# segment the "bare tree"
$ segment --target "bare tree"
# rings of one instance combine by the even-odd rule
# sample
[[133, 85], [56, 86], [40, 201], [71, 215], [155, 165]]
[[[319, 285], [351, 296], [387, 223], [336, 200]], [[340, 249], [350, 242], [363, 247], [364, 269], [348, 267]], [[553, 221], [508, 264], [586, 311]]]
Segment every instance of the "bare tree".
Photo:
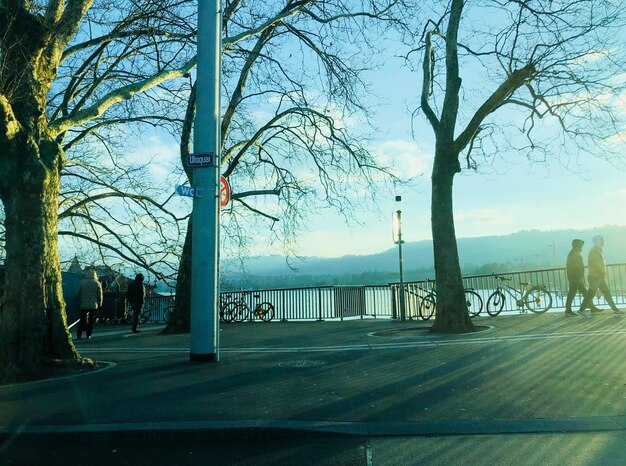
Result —
[[[423, 36], [421, 108], [435, 134], [435, 154], [432, 175], [432, 229], [438, 296], [438, 313], [432, 331], [460, 333], [473, 330], [464, 301], [453, 214], [453, 179], [463, 166], [474, 168], [480, 156], [496, 157], [499, 151], [513, 148], [533, 161], [542, 161], [551, 154], [573, 156], [586, 153], [607, 155], [608, 146], [605, 141], [619, 132], [618, 115], [615, 111], [616, 97], [623, 90], [624, 82], [616, 79], [623, 70], [623, 49], [618, 40], [624, 24], [623, 10], [618, 2], [562, 0], [502, 0], [482, 1], [451, 0], [438, 20], [429, 22]], [[461, 79], [463, 69], [468, 76], [477, 76], [473, 87], [469, 78]], [[497, 111], [501, 120], [493, 118]]]
[[[153, 160], [139, 163], [129, 159], [120, 140], [118, 144], [112, 144], [118, 137], [100, 129], [98, 133], [103, 139], [102, 146], [108, 148], [106, 152], [84, 142], [79, 146], [76, 158], [69, 157], [62, 173], [59, 218], [59, 235], [63, 238], [62, 245], [66, 250], [70, 248], [85, 262], [96, 262], [106, 265], [119, 264], [114, 268], [135, 269], [151, 272], [152, 276], [167, 282], [173, 282], [179, 257], [181, 233], [179, 222], [185, 219], [185, 214], [176, 215], [168, 206], [174, 194], [168, 179], [157, 179], [150, 170]], [[126, 126], [123, 133], [127, 136], [133, 129]]]
[[[6, 235], [5, 301], [0, 336], [0, 368], [5, 376], [27, 376], [58, 360], [83, 362], [70, 341], [61, 292], [58, 244], [58, 217], [61, 174], [67, 165], [69, 174], [73, 167], [67, 164], [64, 145], [71, 140], [94, 135], [100, 126], [140, 115], [147, 119], [162, 102], [161, 95], [174, 92], [166, 86], [167, 82], [182, 77], [195, 66], [194, 51], [186, 46], [194, 40], [188, 19], [195, 17], [195, 7], [182, 1], [127, 2], [122, 0], [80, 0], [28, 2], [10, 0], [0, 5], [0, 173], [0, 198], [4, 207]], [[65, 213], [79, 214], [79, 209], [75, 207]]]
[[[159, 247], [142, 243], [139, 217], [147, 213], [151, 225], [180, 220], [167, 209], [167, 195], [141, 192], [144, 188], [133, 178], [141, 164], [122, 164], [109, 139], [120, 125], [158, 124], [174, 132], [181, 123], [188, 93], [187, 78], [195, 66], [195, 4], [180, 0], [129, 2], [125, 0], [80, 0], [24, 2], [11, 0], [0, 5], [0, 173], [0, 199], [4, 208], [6, 295], [0, 338], [0, 367], [4, 376], [29, 376], [57, 359], [85, 363], [71, 343], [61, 294], [58, 233], [92, 243], [105, 259], [111, 252], [134, 264], [159, 270], [164, 257], [173, 255], [172, 241], [164, 232]], [[232, 209], [233, 226], [247, 217], [245, 211], [260, 214], [273, 222], [277, 217], [250, 201], [254, 195], [275, 195], [297, 221], [303, 208], [298, 199], [315, 189], [293, 175], [301, 166], [303, 154], [310, 155], [323, 186], [323, 195], [341, 194], [341, 181], [372, 168], [369, 156], [339, 123], [343, 115], [363, 110], [358, 101], [358, 89], [364, 88], [358, 73], [367, 65], [367, 55], [355, 45], [365, 36], [364, 21], [374, 18], [385, 23], [394, 21], [389, 13], [399, 0], [347, 2], [338, 0], [265, 2], [261, 10], [257, 2], [234, 0], [224, 4], [225, 54], [233, 59], [223, 70], [231, 93], [223, 124], [225, 168], [236, 190], [234, 197], [244, 210]], [[112, 199], [122, 200], [128, 208], [124, 216], [113, 215]], [[264, 128], [253, 114], [255, 108], [272, 114]], [[300, 59], [291, 70], [283, 65], [293, 53]], [[321, 63], [325, 72], [320, 74], [315, 62]], [[306, 89], [314, 81], [318, 90]], [[335, 34], [330, 25], [341, 25]], [[270, 86], [257, 85], [265, 78]], [[352, 55], [349, 68], [344, 58]], [[343, 59], [336, 51], [346, 49]]]
[[[349, 217], [354, 208], [350, 194], [360, 188], [373, 193], [376, 182], [381, 178], [391, 179], [391, 175], [366, 148], [365, 132], [349, 127], [348, 120], [359, 115], [367, 124], [369, 111], [362, 103], [362, 97], [368, 90], [361, 74], [375, 67], [378, 38], [389, 26], [399, 24], [396, 18], [401, 2], [351, 2], [340, 0], [316, 1], [286, 1], [257, 4], [237, 2], [228, 3], [224, 14], [223, 63], [223, 93], [227, 98], [221, 123], [223, 175], [229, 179], [233, 191], [232, 202], [222, 213], [223, 250], [239, 255], [248, 237], [258, 231], [271, 233], [270, 238], [280, 241], [288, 248], [311, 210], [321, 205], [330, 206]], [[190, 297], [190, 237], [188, 229], [177, 281], [175, 314], [166, 331], [189, 331]], [[183, 161], [188, 152], [195, 103], [191, 95], [181, 146]]]

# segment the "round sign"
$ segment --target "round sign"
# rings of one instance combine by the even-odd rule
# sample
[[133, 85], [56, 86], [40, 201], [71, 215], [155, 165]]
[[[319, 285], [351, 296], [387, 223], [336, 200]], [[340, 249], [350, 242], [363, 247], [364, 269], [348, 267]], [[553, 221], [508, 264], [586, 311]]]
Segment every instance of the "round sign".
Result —
[[228, 183], [228, 182], [224, 176], [220, 176], [220, 206], [222, 207], [226, 207], [230, 200], [230, 187]]

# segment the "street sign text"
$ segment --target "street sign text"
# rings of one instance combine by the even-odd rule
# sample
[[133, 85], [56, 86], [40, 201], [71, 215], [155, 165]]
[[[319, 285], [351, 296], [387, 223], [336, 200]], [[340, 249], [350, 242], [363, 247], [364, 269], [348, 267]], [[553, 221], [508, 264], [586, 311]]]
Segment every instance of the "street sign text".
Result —
[[213, 167], [215, 162], [215, 154], [212, 152], [201, 153], [191, 154], [187, 156], [187, 166], [191, 168]]

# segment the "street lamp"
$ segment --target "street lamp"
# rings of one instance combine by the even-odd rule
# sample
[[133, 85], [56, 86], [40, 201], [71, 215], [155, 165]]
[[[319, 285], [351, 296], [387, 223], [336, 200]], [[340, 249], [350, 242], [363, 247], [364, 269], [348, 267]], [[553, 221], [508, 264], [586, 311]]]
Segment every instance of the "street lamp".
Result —
[[399, 268], [400, 286], [399, 291], [400, 295], [399, 299], [400, 309], [400, 321], [406, 321], [406, 311], [405, 292], [403, 272], [403, 261], [402, 244], [405, 242], [402, 240], [401, 223], [401, 212], [400, 208], [401, 196], [396, 196], [395, 199], [398, 204], [398, 208], [392, 218], [393, 230], [393, 239], [395, 244], [398, 244], [399, 258]]

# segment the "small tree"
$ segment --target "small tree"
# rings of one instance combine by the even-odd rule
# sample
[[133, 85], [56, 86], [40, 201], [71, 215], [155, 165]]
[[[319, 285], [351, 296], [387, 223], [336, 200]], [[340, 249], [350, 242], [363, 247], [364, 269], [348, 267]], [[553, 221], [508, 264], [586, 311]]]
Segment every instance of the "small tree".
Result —
[[[462, 158], [468, 168], [474, 167], [478, 153], [495, 157], [508, 146], [532, 158], [537, 154], [542, 158], [553, 152], [602, 153], [608, 146], [602, 142], [619, 131], [614, 105], [624, 83], [617, 80], [623, 60], [617, 57], [623, 49], [615, 33], [625, 22], [620, 4], [609, 1], [540, 0], [484, 1], [451, 0], [445, 12], [437, 21], [429, 22], [423, 37], [421, 108], [435, 134], [435, 152], [432, 176], [431, 218], [438, 297], [438, 313], [432, 331], [457, 333], [473, 331], [464, 300], [453, 214], [453, 179], [462, 169]], [[479, 75], [482, 84], [473, 89], [461, 79], [461, 68], [469, 74]], [[494, 120], [493, 114], [506, 108], [512, 109], [499, 123]], [[502, 134], [507, 138], [497, 139], [496, 134]]]

